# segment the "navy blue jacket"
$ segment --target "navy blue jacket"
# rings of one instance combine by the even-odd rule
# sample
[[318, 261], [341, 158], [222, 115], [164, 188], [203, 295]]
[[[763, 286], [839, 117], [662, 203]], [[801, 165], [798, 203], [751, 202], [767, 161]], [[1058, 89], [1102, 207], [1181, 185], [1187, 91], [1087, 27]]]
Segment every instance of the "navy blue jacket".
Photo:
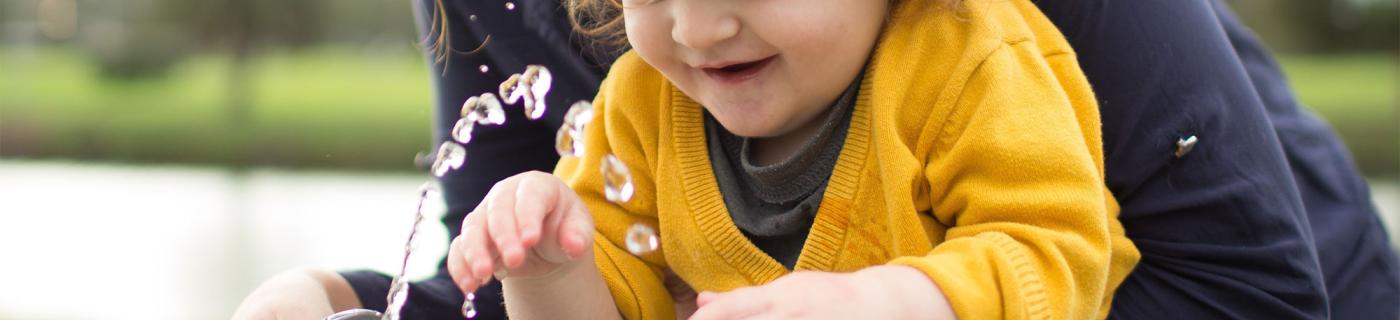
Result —
[[[1037, 1], [1037, 5], [1067, 36], [1099, 100], [1103, 122], [1108, 186], [1123, 207], [1120, 215], [1128, 235], [1141, 250], [1144, 258], [1116, 294], [1111, 317], [1127, 319], [1154, 318], [1225, 318], [1270, 319], [1327, 318], [1346, 319], [1400, 319], [1400, 274], [1366, 186], [1339, 140], [1324, 123], [1301, 109], [1274, 60], [1221, 2], [1205, 0]], [[1193, 151], [1178, 160], [1172, 155], [1177, 139], [1192, 135], [1199, 139]]]
[[[1301, 109], [1274, 60], [1218, 0], [1042, 1], [1035, 2], [1069, 39], [1099, 100], [1104, 127], [1107, 184], [1122, 207], [1121, 217], [1128, 235], [1142, 252], [1143, 260], [1117, 292], [1110, 317], [1128, 319], [1157, 318], [1319, 318], [1392, 320], [1400, 317], [1400, 270], [1370, 199], [1369, 191], [1337, 138], [1325, 124]], [[446, 64], [432, 64], [437, 91], [436, 140], [444, 141], [462, 102], [469, 96], [493, 90], [510, 72], [521, 72], [526, 64], [546, 64], [556, 77], [545, 120], [532, 123], [513, 111], [505, 127], [479, 129], [468, 148], [472, 163], [442, 179], [450, 213], [442, 220], [454, 238], [466, 213], [476, 206], [495, 181], [526, 170], [551, 170], [557, 158], [551, 146], [567, 104], [592, 97], [607, 66], [581, 52], [558, 3], [551, 0], [518, 0], [513, 12], [496, 2], [444, 1], [452, 46], [461, 52], [473, 49], [490, 35], [490, 42], [477, 54], [453, 54]], [[410, 318], [454, 318], [463, 298], [441, 267], [438, 277], [414, 284], [405, 315]], [[380, 273], [343, 272], [367, 307], [382, 310], [389, 279]], [[497, 285], [478, 291], [479, 319], [504, 318]], [[1181, 158], [1173, 156], [1177, 140], [1196, 135], [1195, 149]], [[433, 0], [418, 0], [430, 16]]]

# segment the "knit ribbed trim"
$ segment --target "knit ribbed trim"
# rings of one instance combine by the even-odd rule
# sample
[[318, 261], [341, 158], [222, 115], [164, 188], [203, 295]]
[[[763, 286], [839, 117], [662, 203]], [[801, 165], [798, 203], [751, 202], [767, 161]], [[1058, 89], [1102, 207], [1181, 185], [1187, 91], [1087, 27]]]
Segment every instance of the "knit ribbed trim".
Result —
[[828, 182], [810, 232], [805, 242], [794, 269], [799, 270], [832, 270], [845, 243], [855, 194], [858, 188], [864, 167], [870, 154], [871, 141], [872, 85], [872, 72], [865, 72], [861, 81], [843, 148]]
[[[768, 283], [789, 272], [785, 267], [751, 243], [735, 225], [726, 208], [710, 163], [702, 107], [676, 88], [672, 87], [672, 117], [673, 139], [687, 206], [702, 238], [706, 239], [713, 251], [752, 283]], [[852, 203], [867, 159], [871, 140], [871, 73], [866, 73], [862, 79], [844, 146], [829, 180], [810, 233], [799, 256], [795, 270], [832, 270], [846, 239]]]
[[735, 269], [751, 283], [767, 283], [787, 273], [785, 268], [750, 242], [737, 228], [729, 216], [710, 163], [705, 132], [702, 107], [673, 87], [672, 92], [672, 117], [673, 139], [687, 206], [702, 238], [706, 239], [712, 251]]
[[1049, 302], [1044, 283], [1022, 244], [1003, 233], [986, 233], [978, 235], [978, 237], [988, 240], [996, 246], [998, 250], [1005, 254], [1010, 262], [1015, 279], [1021, 286], [1018, 291], [1024, 302], [1025, 310], [1030, 319], [1048, 319], [1051, 313]]

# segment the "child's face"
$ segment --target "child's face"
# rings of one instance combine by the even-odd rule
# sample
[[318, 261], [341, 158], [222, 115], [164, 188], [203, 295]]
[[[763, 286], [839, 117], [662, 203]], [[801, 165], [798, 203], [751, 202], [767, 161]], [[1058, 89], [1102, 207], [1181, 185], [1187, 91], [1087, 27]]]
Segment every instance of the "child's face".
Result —
[[887, 12], [888, 2], [881, 0], [623, 0], [627, 37], [635, 51], [685, 93], [703, 105], [729, 132], [748, 137], [772, 137], [786, 135], [819, 117], [856, 78], [871, 52]]

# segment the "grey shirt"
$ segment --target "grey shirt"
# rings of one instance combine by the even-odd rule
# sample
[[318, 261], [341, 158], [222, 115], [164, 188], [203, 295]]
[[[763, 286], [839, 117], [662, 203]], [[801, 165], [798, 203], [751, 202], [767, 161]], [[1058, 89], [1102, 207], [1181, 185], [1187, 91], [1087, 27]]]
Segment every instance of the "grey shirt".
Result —
[[707, 112], [705, 117], [709, 154], [720, 191], [732, 220], [745, 236], [759, 248], [789, 269], [794, 268], [819, 206], [827, 183], [836, 163], [845, 140], [859, 84], [859, 77], [830, 108], [825, 121], [816, 135], [808, 139], [794, 154], [779, 162], [767, 165], [754, 164], [755, 156], [750, 139], [734, 135], [720, 125]]

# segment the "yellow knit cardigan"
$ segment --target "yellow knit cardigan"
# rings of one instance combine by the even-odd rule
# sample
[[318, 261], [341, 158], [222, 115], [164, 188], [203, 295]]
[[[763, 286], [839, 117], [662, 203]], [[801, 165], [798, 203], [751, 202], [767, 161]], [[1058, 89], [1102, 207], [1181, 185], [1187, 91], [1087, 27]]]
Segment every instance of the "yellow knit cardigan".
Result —
[[[1116, 218], [1118, 207], [1104, 185], [1100, 124], [1095, 99], [1070, 47], [1054, 27], [1028, 0], [965, 0], [957, 12], [925, 0], [901, 0], [893, 10], [865, 72], [845, 142], [795, 269], [846, 272], [883, 264], [907, 265], [922, 271], [943, 290], [960, 319], [1105, 318], [1112, 293], [1140, 258]], [[622, 315], [630, 319], [674, 319], [674, 304], [662, 281], [668, 269], [697, 290], [723, 291], [767, 283], [790, 272], [747, 240], [732, 222], [717, 186], [708, 155], [701, 107], [631, 52], [616, 62], [595, 101], [595, 117], [586, 132], [585, 153], [562, 159], [555, 173], [582, 196], [596, 222], [595, 260]], [[604, 200], [600, 161], [610, 152], [629, 166], [637, 194], [629, 203], [615, 204]], [[659, 228], [661, 250], [637, 257], [625, 251], [625, 231], [636, 222]]]

